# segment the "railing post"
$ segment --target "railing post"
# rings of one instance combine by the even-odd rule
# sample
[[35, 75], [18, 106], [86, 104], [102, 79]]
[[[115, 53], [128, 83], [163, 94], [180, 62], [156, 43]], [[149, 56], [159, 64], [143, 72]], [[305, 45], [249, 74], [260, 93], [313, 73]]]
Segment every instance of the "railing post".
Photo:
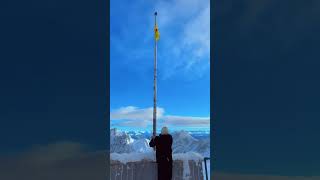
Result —
[[208, 174], [207, 169], [207, 165], [206, 161], [211, 159], [207, 157], [204, 158], [205, 168], [206, 180], [208, 180]]

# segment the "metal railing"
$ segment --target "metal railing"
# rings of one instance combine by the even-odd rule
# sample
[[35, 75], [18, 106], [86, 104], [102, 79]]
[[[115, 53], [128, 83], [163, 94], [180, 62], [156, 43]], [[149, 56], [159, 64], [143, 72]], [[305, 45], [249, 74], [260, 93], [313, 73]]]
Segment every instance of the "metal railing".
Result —
[[209, 157], [205, 157], [204, 159], [205, 169], [206, 180], [208, 180], [208, 174], [207, 165], [206, 161], [211, 159]]

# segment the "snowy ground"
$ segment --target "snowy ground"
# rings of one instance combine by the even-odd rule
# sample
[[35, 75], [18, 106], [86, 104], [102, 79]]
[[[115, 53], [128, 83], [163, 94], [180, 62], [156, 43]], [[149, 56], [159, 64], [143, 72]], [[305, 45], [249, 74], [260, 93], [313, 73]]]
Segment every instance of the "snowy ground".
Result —
[[[119, 131], [115, 129], [110, 129], [110, 142], [111, 160], [117, 160], [124, 163], [138, 161], [143, 160], [155, 160], [155, 155], [153, 149], [149, 147], [149, 140], [151, 136], [151, 132], [136, 132], [132, 131], [128, 132]], [[191, 132], [183, 131], [178, 131], [170, 134], [173, 136], [173, 159], [179, 159], [184, 160], [188, 159], [201, 160], [205, 157], [210, 157], [210, 134], [207, 132], [195, 131]], [[208, 177], [210, 177], [210, 161], [207, 161]], [[203, 168], [204, 171], [204, 165]]]

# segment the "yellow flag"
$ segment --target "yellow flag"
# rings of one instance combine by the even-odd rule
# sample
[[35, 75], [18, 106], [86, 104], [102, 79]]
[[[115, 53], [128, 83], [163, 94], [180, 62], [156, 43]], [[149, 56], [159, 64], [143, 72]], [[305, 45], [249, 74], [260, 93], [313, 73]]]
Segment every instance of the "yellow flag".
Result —
[[155, 34], [155, 40], [158, 41], [160, 37], [160, 35], [157, 25], [155, 25], [155, 30], [154, 28]]

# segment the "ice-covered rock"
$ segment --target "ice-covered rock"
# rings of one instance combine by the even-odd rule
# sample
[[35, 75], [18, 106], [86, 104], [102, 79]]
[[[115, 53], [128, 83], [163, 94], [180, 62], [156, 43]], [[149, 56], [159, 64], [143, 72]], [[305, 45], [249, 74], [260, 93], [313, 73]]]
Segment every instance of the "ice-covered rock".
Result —
[[186, 131], [180, 131], [172, 133], [173, 139], [173, 153], [178, 153], [195, 152], [200, 154], [204, 156], [209, 156], [210, 154], [210, 142], [209, 138], [205, 139], [200, 139], [200, 140], [193, 137]]
[[149, 140], [147, 139], [137, 139], [139, 140], [135, 140], [132, 144], [133, 145], [131, 145], [134, 152], [144, 153], [145, 152], [152, 152], [153, 150], [149, 145]]
[[110, 132], [110, 152], [123, 153], [128, 153], [133, 152], [133, 148], [131, 146], [131, 142], [132, 144], [134, 140], [130, 137], [127, 133], [118, 131], [115, 129], [111, 129]]

